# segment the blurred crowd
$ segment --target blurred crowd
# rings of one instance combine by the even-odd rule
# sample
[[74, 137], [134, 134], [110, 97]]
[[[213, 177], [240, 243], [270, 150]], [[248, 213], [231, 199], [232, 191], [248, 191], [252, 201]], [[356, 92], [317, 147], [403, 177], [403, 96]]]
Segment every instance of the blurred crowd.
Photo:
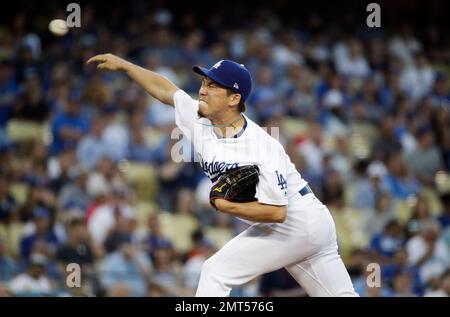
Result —
[[[450, 44], [443, 30], [431, 24], [419, 38], [413, 24], [401, 23], [389, 29], [372, 30], [362, 26], [349, 30], [327, 25], [321, 16], [312, 14], [303, 26], [285, 25], [282, 17], [267, 9], [256, 10], [233, 25], [221, 11], [202, 17], [192, 11], [174, 12], [164, 7], [148, 8], [140, 2], [131, 14], [122, 15], [119, 7], [112, 6], [110, 16], [99, 16], [94, 6], [82, 6], [82, 27], [72, 29], [63, 37], [52, 36], [46, 29], [50, 15], [35, 15], [31, 20], [26, 12], [18, 12], [0, 29], [0, 296], [193, 296], [203, 261], [246, 227], [245, 223], [213, 210], [209, 204], [210, 182], [203, 174], [197, 163], [172, 161], [171, 154], [175, 148], [191, 146], [174, 132], [174, 110], [159, 103], [123, 74], [100, 72], [84, 61], [98, 53], [111, 52], [163, 75], [195, 97], [199, 88], [199, 78], [190, 70], [193, 64], [209, 67], [220, 59], [234, 59], [246, 65], [253, 75], [253, 90], [247, 102], [247, 115], [263, 127], [279, 127], [279, 138], [296, 166], [321, 200], [329, 207], [336, 223], [340, 252], [351, 275], [357, 292], [362, 296], [450, 296]], [[232, 296], [307, 296], [284, 269], [266, 274], [233, 292]], [[370, 263], [380, 264], [382, 285], [370, 288], [366, 280], [371, 278]], [[73, 271], [67, 267], [71, 263], [79, 264], [81, 271], [80, 287], [69, 287]], [[64, 11], [57, 11], [55, 17], [63, 17]]]

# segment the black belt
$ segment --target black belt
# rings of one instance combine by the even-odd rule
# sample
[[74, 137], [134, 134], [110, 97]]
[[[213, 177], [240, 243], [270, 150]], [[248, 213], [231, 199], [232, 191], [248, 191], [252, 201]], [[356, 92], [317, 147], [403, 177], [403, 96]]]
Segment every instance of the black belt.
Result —
[[299, 193], [301, 196], [305, 196], [307, 194], [313, 193], [312, 189], [310, 188], [308, 184], [300, 190], [299, 189]]

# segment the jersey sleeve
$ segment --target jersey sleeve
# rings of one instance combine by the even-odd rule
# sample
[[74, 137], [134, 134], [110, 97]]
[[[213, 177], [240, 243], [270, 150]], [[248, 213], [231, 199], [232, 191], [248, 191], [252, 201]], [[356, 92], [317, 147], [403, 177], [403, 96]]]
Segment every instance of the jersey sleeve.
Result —
[[175, 121], [176, 124], [187, 138], [192, 141], [194, 134], [194, 129], [196, 125], [196, 121], [198, 120], [198, 101], [190, 97], [186, 92], [182, 90], [178, 90], [174, 95]]
[[256, 188], [256, 197], [260, 203], [276, 205], [288, 205], [287, 186], [287, 166], [286, 155], [281, 145], [277, 149], [277, 155], [271, 159], [263, 161], [259, 167], [260, 169], [260, 175], [259, 182]]

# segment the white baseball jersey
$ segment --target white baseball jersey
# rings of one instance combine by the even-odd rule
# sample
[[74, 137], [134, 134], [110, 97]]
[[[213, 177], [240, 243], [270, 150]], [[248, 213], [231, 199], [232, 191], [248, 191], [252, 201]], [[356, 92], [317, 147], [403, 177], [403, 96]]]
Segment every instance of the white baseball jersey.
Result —
[[192, 98], [182, 90], [178, 90], [174, 95], [176, 123], [183, 133], [194, 145], [201, 166], [206, 175], [214, 182], [227, 170], [241, 166], [256, 164], [260, 170], [260, 179], [256, 189], [256, 197], [260, 203], [276, 205], [288, 205], [290, 198], [298, 193], [306, 184], [280, 143], [250, 119], [244, 115], [245, 120], [244, 127], [235, 137], [223, 138], [217, 135], [209, 120], [198, 116], [199, 105], [197, 100]]
[[299, 191], [307, 184], [293, 165], [281, 144], [260, 127], [244, 115], [245, 121], [243, 129], [233, 137], [223, 138], [217, 135], [209, 120], [198, 116], [199, 104], [181, 89], [174, 94], [175, 114], [176, 123], [183, 133], [193, 144], [202, 168], [208, 177], [214, 182], [228, 169], [246, 165], [256, 164], [260, 170], [259, 184], [256, 189], [256, 198], [261, 203], [276, 205], [287, 205], [286, 220], [282, 223], [254, 223], [244, 220], [252, 225], [226, 244], [203, 264], [196, 296], [228, 296], [232, 287], [244, 284], [261, 274], [285, 267], [302, 286], [310, 296], [356, 296], [350, 278], [338, 253], [334, 222], [327, 208], [313, 195], [300, 195]]

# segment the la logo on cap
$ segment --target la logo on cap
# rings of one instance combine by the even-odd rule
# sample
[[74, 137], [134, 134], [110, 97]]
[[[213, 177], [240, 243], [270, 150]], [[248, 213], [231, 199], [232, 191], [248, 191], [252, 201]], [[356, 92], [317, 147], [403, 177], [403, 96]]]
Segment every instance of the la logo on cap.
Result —
[[224, 61], [222, 60], [218, 62], [214, 65], [213, 64], [213, 68], [217, 69], [222, 65], [220, 64]]

